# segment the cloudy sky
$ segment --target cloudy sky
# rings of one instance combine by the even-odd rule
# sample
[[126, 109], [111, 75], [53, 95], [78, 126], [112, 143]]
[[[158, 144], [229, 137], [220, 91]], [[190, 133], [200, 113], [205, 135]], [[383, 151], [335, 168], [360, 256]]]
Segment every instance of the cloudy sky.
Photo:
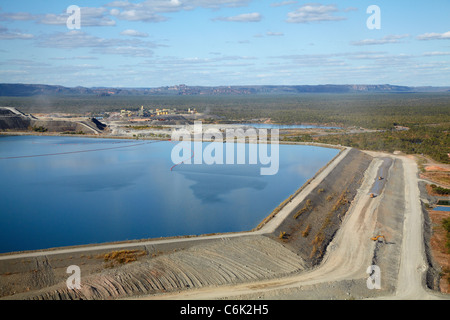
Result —
[[[70, 86], [157, 87], [178, 84], [214, 86], [219, 85], [250, 85], [273, 84], [285, 85], [324, 84], [387, 84], [419, 86], [450, 86], [450, 0], [421, 1], [399, 0], [350, 0], [313, 2], [289, 0], [91, 0], [18, 0], [12, 1], [0, 0], [0, 83], [34, 83]], [[76, 29], [75, 11], [66, 11], [72, 4], [81, 8], [80, 28]], [[367, 12], [370, 5], [376, 5], [381, 10], [378, 17], [374, 11]]]

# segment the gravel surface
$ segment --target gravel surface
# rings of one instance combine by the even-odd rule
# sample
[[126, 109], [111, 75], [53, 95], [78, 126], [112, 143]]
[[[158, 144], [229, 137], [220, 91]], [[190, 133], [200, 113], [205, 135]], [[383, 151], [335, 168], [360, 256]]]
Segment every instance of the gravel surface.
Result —
[[[312, 181], [274, 218], [257, 231], [253, 232], [185, 239], [174, 239], [73, 248], [0, 257], [0, 293], [3, 299], [254, 299], [423, 299], [450, 298], [427, 289], [425, 283], [427, 264], [423, 230], [423, 214], [418, 183], [417, 165], [410, 158], [376, 153], [364, 153], [347, 149]], [[81, 269], [81, 289], [69, 290], [65, 282], [68, 277], [66, 270], [69, 265], [78, 265]], [[367, 268], [376, 264], [381, 270], [381, 289], [371, 290], [367, 285]], [[115, 263], [105, 259], [105, 254], [127, 249], [133, 259], [128, 263]], [[321, 231], [325, 236], [319, 258], [311, 253], [314, 246], [312, 242]], [[300, 221], [292, 216], [304, 207], [310, 196], [314, 205]], [[386, 242], [374, 242], [371, 237], [382, 234], [386, 237]], [[304, 227], [311, 223], [311, 238], [303, 236]], [[344, 193], [345, 199], [336, 210], [331, 210]], [[279, 230], [287, 230], [288, 237], [280, 240]], [[380, 193], [375, 199], [369, 196], [375, 187]], [[381, 171], [385, 175], [383, 184], [378, 180]], [[334, 201], [325, 200], [332, 194]]]

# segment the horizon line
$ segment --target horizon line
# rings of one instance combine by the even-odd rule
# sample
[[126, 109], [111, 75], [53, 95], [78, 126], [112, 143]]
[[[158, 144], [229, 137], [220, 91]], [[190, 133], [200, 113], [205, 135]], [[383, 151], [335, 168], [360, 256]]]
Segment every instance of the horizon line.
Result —
[[177, 84], [168, 85], [150, 86], [135, 87], [131, 86], [89, 86], [84, 86], [80, 85], [70, 86], [58, 84], [34, 83], [21, 83], [17, 82], [11, 83], [3, 82], [5, 83], [0, 83], [0, 85], [17, 85], [56, 86], [60, 87], [69, 88], [103, 89], [149, 89], [171, 87], [181, 86], [190, 87], [201, 87], [205, 88], [220, 87], [303, 87], [336, 86], [388, 86], [397, 87], [420, 88], [450, 88], [450, 85], [442, 85], [438, 86], [434, 85], [404, 85], [400, 84], [380, 83], [375, 83], [371, 84], [365, 83], [358, 83], [336, 84], [331, 83], [315, 84], [247, 84], [209, 85], [199, 85]]

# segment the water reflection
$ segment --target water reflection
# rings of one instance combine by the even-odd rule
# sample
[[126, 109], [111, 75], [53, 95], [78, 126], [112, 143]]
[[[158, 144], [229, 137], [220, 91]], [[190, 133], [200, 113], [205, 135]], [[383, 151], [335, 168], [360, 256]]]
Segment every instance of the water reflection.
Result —
[[261, 165], [179, 165], [171, 171], [173, 164], [171, 160], [172, 142], [136, 145], [129, 148], [103, 150], [122, 141], [57, 137], [10, 137], [2, 139], [0, 158], [34, 154], [52, 154], [61, 151], [69, 152], [99, 147], [103, 151], [30, 158], [0, 160], [0, 192], [2, 196], [2, 206], [0, 210], [0, 252], [40, 249], [52, 247], [125, 240], [211, 233], [244, 231], [252, 229], [286, 198], [294, 192], [337, 154], [338, 150], [306, 146], [280, 146], [280, 171], [274, 176], [260, 176]]
[[223, 197], [236, 190], [248, 188], [254, 190], [261, 191], [265, 189], [268, 183], [263, 180], [260, 176], [239, 175], [232, 171], [227, 174], [226, 170], [217, 170], [223, 172], [209, 173], [205, 170], [204, 172], [183, 171], [179, 172], [188, 180], [194, 182], [193, 184], [189, 186], [196, 198], [201, 200], [204, 203], [223, 202]]

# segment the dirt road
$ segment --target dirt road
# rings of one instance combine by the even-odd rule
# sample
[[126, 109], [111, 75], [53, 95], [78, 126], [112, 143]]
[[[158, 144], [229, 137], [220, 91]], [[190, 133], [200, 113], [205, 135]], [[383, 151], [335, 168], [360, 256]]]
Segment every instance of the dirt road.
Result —
[[378, 171], [381, 161], [374, 161], [366, 173], [366, 178], [354, 204], [351, 208], [351, 213], [347, 215], [342, 227], [331, 244], [320, 267], [314, 270], [292, 277], [241, 285], [216, 288], [208, 288], [173, 294], [150, 296], [149, 299], [206, 299], [235, 298], [241, 296], [248, 298], [256, 298], [269, 293], [272, 297], [277, 294], [273, 292], [300, 287], [309, 286], [325, 282], [336, 282], [344, 279], [364, 276], [368, 265], [370, 267], [374, 243], [369, 240], [374, 226], [374, 208], [379, 200], [370, 202], [367, 196]]
[[[64, 248], [51, 250], [27, 252], [22, 253], [6, 254], [0, 255], [0, 261], [16, 259], [31, 258], [39, 257], [44, 255], [49, 256], [65, 254], [86, 253], [102, 250], [113, 250], [128, 249], [133, 247], [150, 246], [154, 246], [162, 244], [173, 244], [187, 242], [204, 241], [205, 237], [188, 237], [184, 238], [180, 238], [156, 240], [154, 239], [147, 241], [140, 241], [134, 244], [129, 242], [120, 244], [116, 243], [86, 246], [81, 246], [73, 248]], [[261, 235], [272, 232], [298, 204], [299, 203], [304, 200], [306, 194], [315, 188], [340, 162], [348, 153], [350, 149], [344, 149], [333, 162], [332, 162], [321, 172], [316, 176], [314, 180], [306, 186], [304, 191], [283, 208], [278, 214], [259, 230], [254, 232], [243, 232], [230, 234], [208, 235], [206, 240], [213, 240], [217, 239], [241, 237], [250, 234], [257, 235]]]
[[[338, 230], [329, 244], [321, 263], [313, 268], [306, 267], [302, 255], [268, 237], [310, 193], [339, 168], [341, 162], [348, 161], [349, 149], [347, 149], [303, 188], [302, 192], [281, 210], [278, 215], [257, 231], [252, 232], [194, 238], [154, 240], [146, 242], [115, 244], [75, 248], [0, 256], [0, 261], [10, 265], [21, 259], [37, 259], [37, 268], [42, 270], [41, 265], [49, 266], [42, 273], [47, 286], [39, 292], [29, 292], [7, 297], [25, 299], [36, 298], [53, 299], [58, 297], [96, 299], [114, 298], [151, 299], [191, 299], [196, 300], [209, 299], [351, 299], [449, 299], [450, 295], [443, 295], [425, 288], [425, 275], [428, 265], [425, 252], [423, 228], [423, 215], [418, 184], [418, 167], [411, 158], [372, 152], [360, 186]], [[65, 261], [61, 255], [85, 254], [127, 248], [139, 248], [149, 253], [147, 258], [119, 269], [105, 270], [101, 263], [87, 257], [82, 261], [102, 268], [100, 272], [84, 276], [82, 280], [83, 289], [79, 292], [71, 292], [58, 281], [65, 280]], [[375, 264], [381, 269], [381, 290], [369, 288], [367, 269]], [[384, 243], [375, 242], [370, 239], [381, 233], [389, 239]], [[377, 194], [374, 199], [369, 196], [375, 189]], [[166, 254], [158, 253], [163, 246]], [[157, 253], [156, 258], [151, 258], [152, 253]], [[22, 261], [17, 266], [25, 266]]]
[[302, 298], [302, 290], [309, 293], [312, 288], [316, 289], [324, 284], [329, 289], [334, 283], [338, 286], [348, 280], [363, 279], [368, 279], [367, 269], [372, 263], [373, 255], [376, 244], [370, 240], [374, 233], [376, 228], [378, 209], [384, 200], [382, 196], [372, 199], [368, 195], [374, 184], [383, 165], [389, 165], [382, 170], [392, 170], [392, 161], [383, 161], [388, 157], [399, 162], [402, 172], [391, 172], [389, 179], [404, 179], [404, 190], [398, 190], [403, 194], [404, 219], [400, 261], [395, 293], [374, 297], [382, 299], [450, 299], [450, 297], [424, 288], [424, 276], [427, 266], [425, 256], [423, 240], [423, 218], [417, 179], [418, 175], [417, 166], [413, 160], [405, 157], [397, 157], [380, 154], [375, 154], [376, 157], [366, 172], [364, 182], [357, 195], [339, 231], [329, 247], [323, 262], [318, 268], [293, 276], [272, 280], [214, 288], [204, 288], [162, 295], [148, 296], [144, 299], [237, 299], [241, 298], [250, 299], [262, 298], [267, 299], [291, 299]]
[[405, 200], [406, 210], [404, 226], [404, 231], [402, 247], [402, 252], [397, 291], [395, 298], [402, 299], [430, 299], [437, 298], [437, 295], [430, 291], [424, 289], [424, 274], [427, 268], [427, 265], [424, 252], [423, 231], [423, 217], [417, 178], [418, 173], [416, 163], [409, 158], [402, 158], [406, 182], [405, 185]]

